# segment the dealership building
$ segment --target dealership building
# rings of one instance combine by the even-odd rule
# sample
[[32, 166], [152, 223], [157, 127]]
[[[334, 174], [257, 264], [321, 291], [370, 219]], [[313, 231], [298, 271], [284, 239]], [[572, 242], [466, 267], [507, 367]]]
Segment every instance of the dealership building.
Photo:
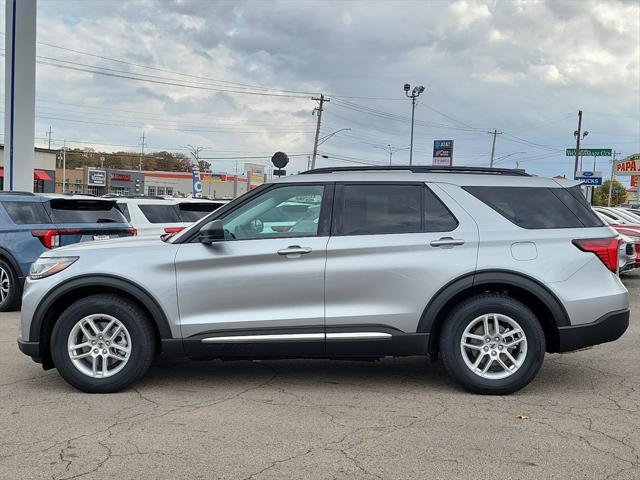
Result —
[[[58, 150], [47, 149], [43, 148], [34, 148], [34, 173], [33, 177], [34, 183], [34, 192], [45, 193], [51, 193], [55, 191], [56, 173], [56, 157]], [[0, 190], [4, 189], [4, 167], [0, 167]], [[0, 145], [0, 165], [4, 165], [4, 145]]]
[[[100, 196], [107, 194], [123, 195], [176, 196], [184, 197], [192, 194], [193, 184], [192, 172], [143, 171], [88, 167], [74, 169], [67, 169], [64, 173], [65, 180], [63, 188], [63, 169], [58, 169], [54, 172], [56, 192], [88, 193]], [[263, 165], [245, 164], [245, 174], [234, 175], [216, 172], [201, 172], [202, 192], [203, 197], [221, 199], [232, 199], [265, 182]]]

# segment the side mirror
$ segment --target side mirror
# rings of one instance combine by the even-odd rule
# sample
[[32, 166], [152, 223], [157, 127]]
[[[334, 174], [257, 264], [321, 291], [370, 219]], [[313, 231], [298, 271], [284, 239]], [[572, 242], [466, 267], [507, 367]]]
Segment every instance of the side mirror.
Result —
[[210, 244], [214, 242], [223, 240], [225, 239], [223, 223], [222, 220], [215, 220], [206, 224], [200, 229], [199, 234], [199, 241], [204, 244]]

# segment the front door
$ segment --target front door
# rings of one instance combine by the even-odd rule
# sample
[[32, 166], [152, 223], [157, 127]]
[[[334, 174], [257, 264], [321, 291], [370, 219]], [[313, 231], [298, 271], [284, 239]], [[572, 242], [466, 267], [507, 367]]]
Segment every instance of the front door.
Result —
[[196, 241], [181, 245], [176, 257], [177, 286], [181, 328], [185, 347], [190, 355], [256, 356], [261, 355], [318, 355], [324, 353], [324, 275], [333, 187], [320, 184], [290, 184], [272, 186], [222, 217], [226, 239], [208, 245]]

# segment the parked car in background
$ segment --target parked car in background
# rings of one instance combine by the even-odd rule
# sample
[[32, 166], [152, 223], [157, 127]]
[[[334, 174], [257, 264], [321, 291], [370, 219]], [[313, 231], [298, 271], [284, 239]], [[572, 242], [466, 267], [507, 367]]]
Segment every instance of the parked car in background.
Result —
[[[637, 255], [640, 251], [640, 225], [632, 224], [618, 224], [612, 219], [598, 212], [596, 212], [603, 222], [613, 228], [620, 236], [622, 241], [619, 250], [619, 266], [620, 274], [639, 267], [638, 262]], [[631, 242], [633, 245], [633, 250], [628, 246]]]
[[0, 311], [8, 311], [16, 309], [22, 295], [23, 283], [32, 263], [45, 251], [79, 242], [108, 239], [135, 235], [135, 233], [113, 201], [82, 195], [35, 194], [18, 192], [0, 192]]
[[159, 197], [137, 196], [130, 197], [115, 197], [114, 199], [125, 217], [138, 232], [139, 236], [154, 236], [158, 237], [165, 234], [173, 234], [179, 232], [186, 227], [227, 203], [229, 201], [185, 198], [175, 199], [167, 199]]
[[619, 248], [619, 253], [618, 257], [619, 261], [619, 274], [626, 273], [637, 268], [638, 267], [637, 258], [637, 253], [640, 248], [640, 244], [632, 238], [625, 235], [620, 235], [621, 242]]
[[[48, 368], [55, 367], [68, 383], [86, 392], [117, 392], [143, 377], [157, 353], [201, 359], [212, 358], [234, 359], [312, 357], [371, 359], [387, 356], [424, 355], [442, 359], [449, 373], [471, 392], [507, 395], [534, 380], [548, 352], [565, 352], [615, 340], [625, 332], [629, 323], [629, 295], [618, 275], [620, 238], [601, 221], [587, 203], [577, 182], [530, 176], [519, 170], [464, 167], [326, 167], [261, 185], [170, 238], [142, 238], [106, 243], [70, 246], [41, 256], [34, 264], [26, 284], [18, 342], [21, 350]], [[283, 210], [286, 215], [265, 223], [273, 211], [292, 204], [306, 204], [302, 217], [298, 208]]]

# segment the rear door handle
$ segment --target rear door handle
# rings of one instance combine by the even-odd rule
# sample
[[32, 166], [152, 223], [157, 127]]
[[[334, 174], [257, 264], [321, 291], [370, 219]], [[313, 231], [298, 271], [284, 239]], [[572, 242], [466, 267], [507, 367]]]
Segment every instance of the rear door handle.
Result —
[[308, 247], [301, 247], [296, 245], [294, 246], [290, 246], [284, 249], [281, 249], [277, 251], [278, 255], [284, 255], [282, 256], [291, 255], [300, 255], [307, 254], [312, 252], [312, 249]]
[[462, 239], [455, 239], [451, 237], [443, 237], [439, 239], [431, 241], [430, 244], [433, 247], [447, 248], [451, 248], [455, 246], [459, 246], [464, 244], [466, 242]]

